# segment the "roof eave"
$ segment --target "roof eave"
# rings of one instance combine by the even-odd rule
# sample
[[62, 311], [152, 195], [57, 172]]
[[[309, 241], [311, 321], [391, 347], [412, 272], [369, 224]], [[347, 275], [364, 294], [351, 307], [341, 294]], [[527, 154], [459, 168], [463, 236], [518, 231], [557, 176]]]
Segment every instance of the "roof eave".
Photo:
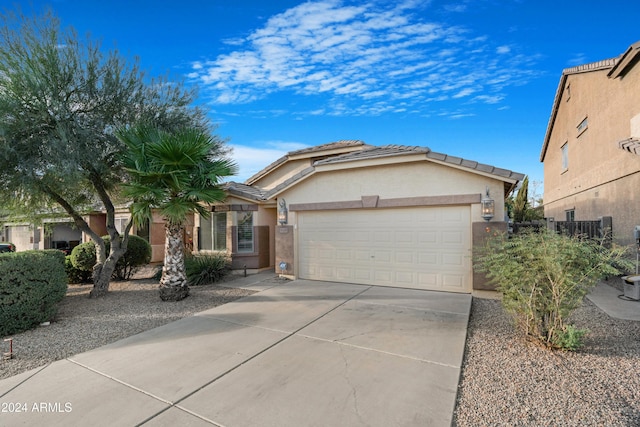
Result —
[[619, 58], [616, 64], [612, 68], [607, 75], [610, 78], [615, 78], [622, 77], [637, 63], [638, 55], [640, 52], [640, 40], [630, 46]]
[[544, 162], [551, 134], [555, 121], [562, 96], [566, 85], [566, 81], [569, 75], [573, 75], [599, 71], [614, 68], [619, 63], [620, 57], [617, 57], [581, 65], [574, 67], [563, 69], [558, 87], [556, 92], [550, 117], [545, 134], [540, 156], [540, 161]]
[[567, 74], [563, 72], [558, 85], [554, 99], [553, 105], [548, 124], [546, 130], [542, 148], [540, 156], [540, 162], [544, 162], [549, 141], [558, 111], [559, 103], [563, 93], [567, 78]]

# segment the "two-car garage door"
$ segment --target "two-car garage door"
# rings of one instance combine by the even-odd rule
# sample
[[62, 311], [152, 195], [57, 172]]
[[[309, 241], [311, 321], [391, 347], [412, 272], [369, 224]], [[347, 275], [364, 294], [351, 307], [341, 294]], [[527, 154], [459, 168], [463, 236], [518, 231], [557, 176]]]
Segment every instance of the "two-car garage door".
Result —
[[469, 206], [449, 206], [387, 209], [366, 209], [298, 212], [298, 243], [299, 277], [306, 279], [461, 292], [471, 292], [471, 227]]

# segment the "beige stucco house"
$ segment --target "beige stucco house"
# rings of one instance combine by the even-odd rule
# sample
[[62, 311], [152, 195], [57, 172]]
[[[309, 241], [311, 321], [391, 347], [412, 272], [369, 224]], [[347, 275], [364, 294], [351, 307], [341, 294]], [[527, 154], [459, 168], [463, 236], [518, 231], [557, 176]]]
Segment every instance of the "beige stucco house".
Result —
[[[349, 140], [336, 142], [291, 152], [271, 164], [242, 184], [229, 182], [225, 187], [229, 197], [224, 203], [213, 206], [211, 219], [195, 218], [196, 249], [200, 251], [225, 250], [231, 253], [234, 267], [251, 269], [274, 268], [277, 273], [294, 278], [403, 287], [468, 293], [474, 288], [484, 288], [484, 280], [472, 271], [471, 248], [494, 230], [506, 230], [504, 200], [524, 176], [518, 173], [432, 151], [427, 147], [389, 146], [370, 146], [360, 141]], [[496, 204], [493, 220], [487, 221], [482, 217], [481, 202], [487, 191]]]
[[[322, 145], [291, 152], [266, 167], [244, 183], [231, 182], [224, 185], [227, 195], [225, 202], [211, 206], [211, 215], [207, 218], [196, 216], [185, 226], [185, 242], [196, 254], [222, 251], [231, 255], [233, 269], [250, 270], [274, 269], [277, 273], [292, 278], [379, 285], [468, 293], [473, 289], [487, 288], [484, 277], [472, 271], [472, 248], [495, 231], [506, 231], [504, 200], [525, 176], [508, 170], [435, 152], [426, 147], [400, 146], [370, 146], [361, 141], [347, 140]], [[132, 231], [151, 242], [154, 262], [162, 262], [164, 251], [164, 221], [155, 214], [148, 227]], [[51, 248], [51, 238], [45, 239], [43, 230], [27, 226], [6, 232], [4, 237], [16, 239], [20, 230], [26, 242], [18, 250]], [[51, 236], [62, 241], [88, 241], [88, 236], [59, 223]], [[86, 216], [91, 228], [100, 234], [106, 234], [105, 213], [95, 212]], [[116, 228], [121, 232], [131, 216], [127, 208], [115, 212]], [[482, 199], [493, 199], [493, 218], [483, 219]]]
[[640, 224], [640, 199], [637, 195], [640, 184], [640, 64], [640, 42], [636, 42], [618, 57], [563, 70], [555, 97], [549, 122], [543, 144], [540, 159], [544, 164], [544, 216], [551, 220], [564, 221], [594, 220], [611, 215], [614, 238], [620, 244], [630, 244], [635, 242], [633, 234], [634, 227]]

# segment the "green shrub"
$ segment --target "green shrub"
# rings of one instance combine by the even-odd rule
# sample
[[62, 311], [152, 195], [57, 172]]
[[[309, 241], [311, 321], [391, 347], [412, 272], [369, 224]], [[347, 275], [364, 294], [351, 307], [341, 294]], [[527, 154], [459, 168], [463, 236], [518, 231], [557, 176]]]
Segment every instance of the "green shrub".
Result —
[[197, 255], [187, 255], [185, 258], [185, 270], [188, 281], [188, 285], [193, 286], [203, 285], [215, 283], [224, 277], [230, 270], [231, 263], [227, 253], [213, 253], [215, 254]]
[[65, 296], [67, 288], [67, 278], [64, 265], [64, 253], [58, 250], [47, 250], [43, 251], [29, 251], [14, 253], [7, 253], [0, 255], [0, 337], [27, 330], [44, 322], [52, 320], [57, 310], [57, 304]]
[[74, 266], [71, 260], [71, 256], [69, 255], [65, 257], [65, 271], [67, 275], [69, 284], [74, 284], [91, 283], [91, 272], [89, 271], [79, 269]]
[[[150, 244], [141, 237], [130, 234], [126, 253], [119, 259], [114, 272], [114, 278], [122, 280], [126, 280], [130, 279], [136, 268], [147, 264], [151, 261], [152, 250]], [[96, 251], [94, 242], [87, 242], [79, 245], [74, 248], [71, 254], [71, 261], [74, 267], [84, 271], [91, 271], [96, 262]], [[106, 251], [110, 251], [110, 240], [109, 236], [103, 236]]]
[[96, 262], [96, 253], [95, 244], [91, 241], [77, 245], [73, 248], [70, 255], [70, 259], [73, 266], [79, 270], [91, 272]]
[[518, 328], [526, 335], [549, 347], [573, 350], [580, 347], [582, 338], [586, 332], [566, 323], [568, 318], [582, 303], [585, 296], [601, 277], [619, 275], [622, 270], [634, 268], [625, 256], [626, 248], [615, 247], [608, 249], [598, 242], [557, 234], [546, 229], [536, 231], [531, 230], [515, 235], [510, 239], [505, 235], [498, 235], [488, 239], [485, 247], [476, 252], [474, 266], [477, 271], [485, 273], [488, 279], [497, 285], [498, 291], [502, 293], [502, 302], [505, 309], [513, 318]]

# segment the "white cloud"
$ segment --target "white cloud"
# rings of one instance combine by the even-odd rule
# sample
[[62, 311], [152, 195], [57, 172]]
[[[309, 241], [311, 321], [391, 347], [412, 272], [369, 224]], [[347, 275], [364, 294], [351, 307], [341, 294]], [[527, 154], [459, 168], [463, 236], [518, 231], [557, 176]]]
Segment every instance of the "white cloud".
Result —
[[[535, 74], [530, 71], [531, 58], [513, 53], [518, 47], [511, 45], [492, 45], [487, 36], [475, 34], [469, 29], [428, 19], [429, 3], [411, 0], [395, 6], [382, 2], [364, 2], [356, 6], [346, 5], [340, 0], [311, 0], [269, 18], [263, 26], [250, 33], [240, 45], [238, 38], [227, 44], [233, 50], [210, 61], [193, 63], [189, 77], [199, 80], [214, 104], [238, 104], [256, 102], [278, 92], [326, 98], [323, 108], [327, 114], [349, 114], [374, 115], [389, 111], [422, 111], [434, 99], [459, 99], [474, 95], [483, 102], [500, 102], [499, 97], [478, 98], [485, 93], [496, 93], [508, 85], [523, 84]], [[448, 8], [458, 13], [465, 13], [468, 6], [466, 2]], [[406, 101], [409, 105], [399, 105], [398, 100]], [[510, 53], [506, 60], [497, 57]]]
[[587, 56], [583, 53], [576, 53], [567, 61], [568, 65], [572, 67], [575, 66], [582, 65], [588, 63]]

